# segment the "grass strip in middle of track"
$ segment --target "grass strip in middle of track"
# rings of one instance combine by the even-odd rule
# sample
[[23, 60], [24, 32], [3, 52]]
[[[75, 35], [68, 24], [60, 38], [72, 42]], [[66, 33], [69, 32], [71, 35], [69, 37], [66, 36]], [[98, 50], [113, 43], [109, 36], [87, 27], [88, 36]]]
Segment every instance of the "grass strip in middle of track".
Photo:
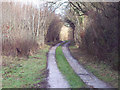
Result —
[[56, 61], [59, 69], [65, 77], [72, 89], [73, 88], [82, 88], [86, 86], [80, 78], [73, 70], [72, 68], [67, 61], [62, 51], [62, 47], [60, 45], [58, 48], [57, 46], [56, 53]]

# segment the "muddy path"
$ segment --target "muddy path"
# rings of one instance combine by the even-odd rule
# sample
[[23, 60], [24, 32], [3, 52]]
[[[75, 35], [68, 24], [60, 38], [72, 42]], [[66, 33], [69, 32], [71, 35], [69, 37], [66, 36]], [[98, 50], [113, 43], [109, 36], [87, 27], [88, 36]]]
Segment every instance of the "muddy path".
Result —
[[111, 86], [100, 80], [95, 76], [91, 73], [85, 69], [84, 68], [84, 67], [77, 62], [77, 60], [72, 57], [69, 51], [68, 47], [67, 47], [70, 42], [67, 43], [62, 46], [62, 50], [66, 58], [70, 65], [76, 73], [83, 81], [88, 87], [97, 88], [113, 88]]
[[69, 84], [68, 83], [65, 79], [65, 78], [59, 70], [57, 66], [56, 60], [55, 57], [55, 52], [56, 48], [61, 44], [59, 42], [58, 44], [54, 46], [49, 50], [48, 55], [48, 65], [47, 69], [49, 70], [48, 75], [48, 79], [47, 77], [48, 83], [48, 87], [46, 88], [69, 88]]

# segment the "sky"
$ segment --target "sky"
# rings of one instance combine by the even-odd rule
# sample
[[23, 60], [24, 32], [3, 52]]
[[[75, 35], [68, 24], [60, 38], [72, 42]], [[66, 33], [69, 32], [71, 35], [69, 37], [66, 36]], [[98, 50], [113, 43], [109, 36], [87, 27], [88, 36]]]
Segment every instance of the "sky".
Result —
[[63, 3], [68, 1], [66, 0], [61, 0], [59, 3], [59, 0], [56, 4], [56, 6], [59, 6], [62, 2], [62, 5], [58, 8], [57, 8], [55, 12], [57, 13], [55, 14], [60, 14], [64, 13], [65, 10], [68, 3]]

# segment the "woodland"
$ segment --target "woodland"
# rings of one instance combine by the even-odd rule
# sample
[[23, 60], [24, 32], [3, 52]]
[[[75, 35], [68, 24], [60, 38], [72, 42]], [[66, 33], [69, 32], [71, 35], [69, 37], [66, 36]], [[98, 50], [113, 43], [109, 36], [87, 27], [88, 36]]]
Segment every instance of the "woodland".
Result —
[[[61, 29], [64, 25], [65, 26], [71, 29], [68, 31], [69, 35], [70, 38], [67, 40], [72, 42], [77, 48], [78, 49], [84, 49], [87, 53], [88, 54], [98, 58], [98, 62], [102, 61], [110, 66], [111, 66], [112, 69], [116, 71], [120, 70], [119, 66], [120, 66], [118, 58], [119, 42], [118, 44], [119, 38], [119, 30], [118, 32], [120, 21], [119, 17], [120, 13], [120, 3], [118, 2], [73, 2], [69, 0], [66, 2], [58, 2], [60, 1], [52, 2], [45, 2], [42, 4], [40, 4], [38, 8], [33, 5], [31, 4], [33, 3], [27, 4], [26, 4], [18, 2], [2, 2], [0, 6], [1, 8], [0, 13], [0, 21], [3, 21], [0, 25], [0, 29], [1, 39], [0, 43], [1, 51], [1, 55], [3, 56], [10, 57], [8, 56], [15, 57], [19, 57], [28, 58], [39, 50], [41, 49], [41, 50], [47, 45], [54, 45], [62, 40], [61, 38], [66, 34], [60, 36]], [[56, 10], [62, 6], [62, 5], [66, 4], [65, 9], [63, 14], [56, 14]]]

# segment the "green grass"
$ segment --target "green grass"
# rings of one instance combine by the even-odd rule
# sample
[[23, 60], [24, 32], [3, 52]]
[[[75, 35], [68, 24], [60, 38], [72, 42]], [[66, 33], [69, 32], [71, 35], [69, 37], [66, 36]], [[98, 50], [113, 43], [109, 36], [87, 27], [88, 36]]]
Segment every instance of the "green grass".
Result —
[[[15, 57], [17, 58], [3, 56], [3, 62], [4, 64], [2, 68], [2, 78], [3, 76], [2, 85], [3, 83], [2, 87], [5, 88], [25, 88], [36, 87], [40, 87], [41, 85], [40, 83], [44, 81], [44, 78], [47, 76], [43, 73], [46, 72], [46, 60], [47, 62], [46, 56], [46, 52], [48, 52], [48, 47], [45, 48], [40, 50], [35, 54], [29, 57], [29, 59], [21, 58]], [[37, 85], [39, 86], [36, 86]]]
[[66, 78], [66, 79], [71, 87], [72, 88], [80, 88], [85, 87], [85, 85], [78, 75], [74, 72], [72, 68], [67, 61], [62, 51], [62, 49], [60, 45], [58, 48], [57, 46], [56, 53], [56, 59], [58, 67], [62, 73]]
[[79, 49], [75, 46], [70, 46], [69, 48], [71, 52], [71, 53], [74, 57], [75, 58], [89, 71], [91, 72], [97, 77], [107, 83], [116, 88], [118, 87], [118, 71], [115, 71], [115, 70], [111, 68], [111, 66], [106, 63], [102, 61], [100, 61], [97, 59], [98, 58], [87, 54], [86, 51], [85, 51], [81, 49]]

